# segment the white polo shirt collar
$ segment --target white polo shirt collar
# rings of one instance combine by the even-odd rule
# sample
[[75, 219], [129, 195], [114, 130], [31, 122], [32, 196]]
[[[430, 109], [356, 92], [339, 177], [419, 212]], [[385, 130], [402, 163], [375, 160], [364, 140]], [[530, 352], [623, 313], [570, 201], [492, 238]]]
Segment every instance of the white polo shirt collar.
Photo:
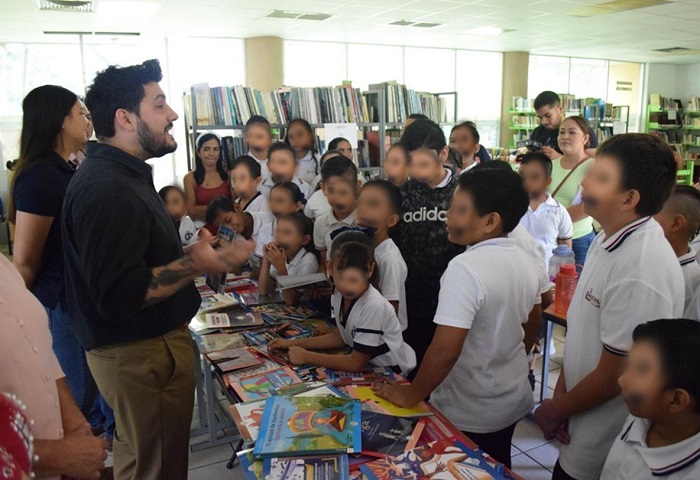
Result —
[[347, 217], [342, 220], [338, 220], [335, 216], [332, 208], [328, 213], [326, 217], [326, 226], [329, 227], [341, 224], [341, 225], [345, 225], [350, 226], [355, 225], [356, 219], [356, 209], [351, 212]]
[[613, 252], [623, 244], [625, 240], [643, 225], [647, 223], [653, 217], [647, 216], [639, 219], [627, 225], [615, 233], [604, 240], [601, 245], [606, 252]]
[[553, 198], [549, 192], [544, 192], [546, 193], [546, 197], [545, 201], [539, 204], [534, 211], [532, 209], [530, 205], [528, 205], [528, 211], [533, 212], [533, 213], [538, 210], [544, 206], [551, 206], [558, 207], [559, 203]]
[[681, 267], [691, 264], [697, 261], [696, 258], [697, 253], [696, 252], [691, 245], [689, 248], [689, 252], [679, 257], [678, 258]]
[[628, 443], [637, 450], [649, 468], [653, 476], [663, 477], [679, 471], [700, 460], [700, 433], [678, 443], [664, 447], [651, 448], [647, 446], [646, 439], [650, 424], [649, 420], [636, 417], [621, 436], [621, 440]]
[[444, 178], [435, 188], [443, 188], [448, 185], [452, 177], [452, 171], [449, 169], [444, 169], [446, 173], [446, 175]]

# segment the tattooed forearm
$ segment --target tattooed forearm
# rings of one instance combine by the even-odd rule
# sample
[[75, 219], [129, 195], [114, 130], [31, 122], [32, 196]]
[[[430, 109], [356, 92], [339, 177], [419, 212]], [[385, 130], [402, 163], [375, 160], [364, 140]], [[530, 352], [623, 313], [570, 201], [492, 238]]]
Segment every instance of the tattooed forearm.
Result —
[[158, 303], [174, 294], [194, 278], [198, 274], [195, 270], [193, 261], [190, 256], [185, 256], [165, 266], [154, 268], [152, 271], [152, 275], [144, 301], [143, 308], [147, 308]]

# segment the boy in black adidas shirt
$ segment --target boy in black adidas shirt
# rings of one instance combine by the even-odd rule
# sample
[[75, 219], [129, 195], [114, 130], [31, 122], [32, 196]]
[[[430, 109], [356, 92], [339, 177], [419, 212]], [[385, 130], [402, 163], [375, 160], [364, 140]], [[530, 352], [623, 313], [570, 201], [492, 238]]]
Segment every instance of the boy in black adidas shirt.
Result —
[[432, 339], [435, 328], [433, 320], [437, 305], [441, 277], [451, 259], [464, 251], [464, 247], [448, 242], [445, 226], [446, 216], [458, 178], [457, 174], [443, 167], [443, 162], [449, 153], [444, 134], [438, 125], [431, 121], [421, 119], [413, 122], [404, 130], [400, 142], [408, 152], [410, 179], [401, 187], [402, 201], [400, 220], [392, 233], [392, 237], [400, 249], [409, 270], [405, 285], [408, 321], [408, 327], [404, 333], [405, 340], [415, 350], [419, 365]]

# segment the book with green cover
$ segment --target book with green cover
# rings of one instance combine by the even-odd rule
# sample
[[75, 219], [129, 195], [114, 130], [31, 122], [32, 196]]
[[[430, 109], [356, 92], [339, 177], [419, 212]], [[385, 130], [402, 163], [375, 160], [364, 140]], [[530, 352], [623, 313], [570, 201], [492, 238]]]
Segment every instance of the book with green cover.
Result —
[[352, 399], [329, 396], [311, 397], [285, 397], [275, 396], [267, 399], [259, 436], [254, 451], [254, 457], [282, 457], [309, 454], [352, 453], [361, 451], [361, 411], [360, 402]]
[[264, 458], [263, 465], [262, 475], [265, 480], [349, 480], [349, 468], [348, 457], [345, 453], [338, 455], [310, 456], [305, 456], [278, 458]]

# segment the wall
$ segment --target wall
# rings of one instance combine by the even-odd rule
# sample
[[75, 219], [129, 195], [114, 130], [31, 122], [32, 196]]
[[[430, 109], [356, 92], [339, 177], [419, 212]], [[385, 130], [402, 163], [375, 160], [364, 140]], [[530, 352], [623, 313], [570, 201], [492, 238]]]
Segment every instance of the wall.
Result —
[[677, 69], [676, 87], [678, 96], [685, 102], [691, 97], [700, 96], [700, 64], [692, 64], [690, 65], [679, 65]]

